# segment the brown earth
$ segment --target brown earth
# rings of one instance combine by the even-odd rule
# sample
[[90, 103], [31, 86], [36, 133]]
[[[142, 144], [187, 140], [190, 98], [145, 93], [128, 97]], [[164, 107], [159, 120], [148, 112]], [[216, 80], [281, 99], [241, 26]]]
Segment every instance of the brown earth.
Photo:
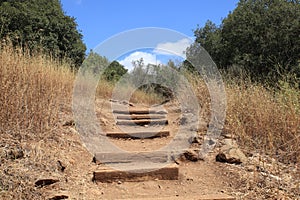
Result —
[[[255, 152], [245, 152], [248, 161], [239, 165], [216, 162], [216, 156], [219, 152], [222, 145], [222, 137], [217, 146], [205, 159], [192, 162], [182, 158], [178, 160], [179, 168], [179, 180], [152, 180], [140, 182], [132, 182], [96, 183], [92, 181], [94, 172], [99, 166], [93, 162], [93, 156], [84, 146], [73, 122], [72, 112], [70, 108], [65, 108], [59, 116], [61, 120], [57, 127], [45, 134], [44, 138], [40, 140], [23, 139], [20, 143], [13, 142], [14, 138], [2, 137], [4, 144], [0, 146], [2, 151], [0, 169], [0, 198], [7, 199], [12, 199], [13, 195], [8, 192], [12, 188], [20, 188], [15, 190], [19, 195], [14, 194], [21, 199], [47, 199], [57, 196], [57, 200], [66, 197], [70, 199], [187, 199], [204, 199], [204, 195], [219, 195], [223, 196], [228, 195], [240, 199], [300, 199], [299, 164], [284, 165], [265, 155], [261, 155]], [[167, 116], [169, 124], [162, 129], [171, 131], [171, 137], [138, 140], [126, 139], [109, 139], [113, 144], [127, 151], [151, 151], [159, 149], [169, 143], [177, 132], [180, 121], [181, 113], [176, 103], [170, 102], [162, 106], [169, 112]], [[120, 131], [113, 115], [110, 101], [104, 100], [96, 100], [96, 113], [104, 132], [113, 132]], [[191, 145], [191, 149], [199, 149], [206, 130], [206, 123], [199, 126], [197, 140]], [[35, 186], [36, 180], [51, 179], [58, 181], [52, 184], [44, 186]], [[24, 155], [16, 156], [15, 150], [19, 149]], [[137, 108], [147, 108], [143, 105], [133, 105]], [[8, 156], [13, 153], [13, 159]], [[215, 199], [211, 196], [205, 199]], [[136, 127], [129, 128], [137, 131]], [[114, 104], [122, 104], [115, 101]], [[146, 127], [138, 127], [139, 130]]]

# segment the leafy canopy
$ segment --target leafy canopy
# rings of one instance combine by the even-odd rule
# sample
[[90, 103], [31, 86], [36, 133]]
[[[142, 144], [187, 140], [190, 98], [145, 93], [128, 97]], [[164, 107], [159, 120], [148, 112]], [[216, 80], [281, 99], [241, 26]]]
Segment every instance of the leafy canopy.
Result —
[[87, 57], [84, 61], [82, 65], [82, 70], [84, 70], [86, 74], [87, 73], [91, 73], [96, 76], [101, 75], [101, 77], [111, 82], [117, 82], [123, 75], [127, 73], [128, 70], [122, 65], [117, 61], [110, 62], [107, 58], [96, 53], [91, 50]]
[[200, 43], [210, 54], [219, 67], [227, 68], [233, 65], [243, 66], [255, 76], [273, 77], [278, 78], [279, 75], [286, 72], [300, 75], [299, 63], [300, 57], [300, 1], [296, 0], [240, 0], [236, 9], [225, 18], [219, 28], [209, 20], [203, 28], [198, 27], [194, 32], [196, 38], [196, 42]]
[[45, 51], [50, 53], [57, 58], [61, 59], [65, 58], [69, 59], [76, 66], [80, 66], [83, 60], [84, 60], [86, 47], [82, 40], [82, 34], [77, 29], [77, 25], [75, 21], [75, 18], [68, 16], [63, 12], [60, 0], [0, 0], [0, 38], [3, 40], [9, 38], [14, 45], [25, 47], [32, 51], [37, 50], [42, 48]]

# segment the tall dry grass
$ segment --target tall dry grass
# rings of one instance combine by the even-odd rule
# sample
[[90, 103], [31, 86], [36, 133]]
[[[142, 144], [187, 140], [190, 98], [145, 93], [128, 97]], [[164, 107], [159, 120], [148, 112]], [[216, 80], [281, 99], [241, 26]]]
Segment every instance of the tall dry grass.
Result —
[[[25, 137], [42, 136], [45, 131], [54, 128], [59, 119], [59, 111], [66, 107], [71, 108], [73, 87], [76, 74], [70, 68], [68, 64], [59, 63], [43, 54], [36, 53], [35, 55], [30, 55], [23, 51], [8, 46], [1, 46], [0, 59], [0, 79], [1, 83], [0, 90], [0, 133], [13, 138], [21, 139]], [[131, 100], [135, 103], [144, 103], [151, 104], [159, 101], [159, 97], [154, 94], [148, 94], [139, 90], [133, 93]], [[104, 80], [101, 80], [98, 85], [96, 98], [110, 99], [114, 88], [114, 84]]]
[[300, 93], [299, 88], [294, 87], [287, 82], [281, 82], [279, 89], [269, 88], [262, 85], [249, 82], [240, 81], [237, 83], [233, 83], [227, 84], [227, 118], [225, 128], [225, 130], [234, 135], [238, 138], [239, 142], [245, 148], [264, 152], [276, 157], [280, 160], [287, 163], [300, 161]]
[[61, 108], [70, 103], [70, 99], [73, 85], [74, 74], [68, 66], [54, 61], [44, 55], [38, 54], [31, 56], [20, 50], [15, 49], [9, 46], [2, 46], [0, 54], [0, 79], [1, 83], [0, 88], [0, 133], [13, 138], [21, 139], [25, 137], [29, 137], [42, 136], [44, 131], [53, 128], [58, 120], [58, 113]]
[[[235, 136], [242, 147], [250, 152], [256, 151], [269, 154], [281, 161], [288, 163], [300, 162], [300, 91], [296, 81], [284, 80], [279, 82], [277, 88], [273, 88], [257, 83], [251, 82], [249, 75], [243, 71], [238, 74], [226, 73], [223, 74], [224, 82], [226, 90], [227, 102], [227, 111], [224, 132]], [[188, 77], [200, 102], [202, 110], [201, 117], [207, 121], [210, 119], [210, 104], [209, 93], [205, 84], [199, 75], [189, 74]]]

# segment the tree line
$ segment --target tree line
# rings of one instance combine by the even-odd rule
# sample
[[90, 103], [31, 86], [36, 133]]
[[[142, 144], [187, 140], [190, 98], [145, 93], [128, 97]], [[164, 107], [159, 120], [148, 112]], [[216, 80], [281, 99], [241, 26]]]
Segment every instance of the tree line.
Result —
[[[284, 74], [288, 73], [300, 77], [300, 0], [240, 0], [236, 8], [223, 19], [221, 24], [217, 25], [208, 20], [203, 27], [197, 27], [194, 31], [195, 38], [195, 43], [200, 45], [207, 50], [219, 68], [226, 70], [239, 69], [245, 70], [250, 73], [253, 79], [258, 80], [267, 78], [277, 81]], [[89, 61], [85, 62], [84, 65], [88, 64], [93, 65], [93, 62], [110, 62], [97, 56], [101, 56], [91, 51], [90, 55], [86, 56], [86, 46], [82, 40], [82, 34], [77, 28], [77, 24], [74, 17], [68, 16], [63, 10], [60, 0], [0, 0], [0, 38], [2, 43], [8, 39], [16, 46], [20, 46], [31, 51], [42, 50], [49, 53], [56, 58], [70, 60], [73, 66], [78, 67], [83, 64], [84, 59], [89, 58]], [[109, 64], [110, 66], [105, 75], [108, 80], [116, 80], [121, 75], [128, 71], [116, 61]], [[181, 65], [189, 70], [193, 72], [193, 67], [187, 60]], [[195, 50], [193, 47], [198, 45], [193, 45], [187, 49], [187, 52]]]
[[60, 0], [0, 0], [0, 38], [2, 43], [8, 40], [15, 46], [19, 46], [31, 52], [42, 50], [45, 53], [51, 53], [52, 56], [58, 59], [68, 59], [73, 66], [80, 66], [85, 58], [86, 45], [82, 42], [82, 34], [78, 31], [76, 22], [74, 17], [67, 16], [63, 10]]
[[228, 15], [222, 22], [222, 24], [218, 26], [211, 21], [207, 21], [204, 27], [197, 27], [194, 32], [196, 38], [195, 42], [198, 43], [208, 51], [219, 68], [226, 69], [234, 67], [238, 69], [243, 69], [251, 73], [253, 79], [269, 78], [274, 81], [279, 79], [287, 73], [296, 75], [300, 78], [300, 0], [240, 0], [235, 10]]

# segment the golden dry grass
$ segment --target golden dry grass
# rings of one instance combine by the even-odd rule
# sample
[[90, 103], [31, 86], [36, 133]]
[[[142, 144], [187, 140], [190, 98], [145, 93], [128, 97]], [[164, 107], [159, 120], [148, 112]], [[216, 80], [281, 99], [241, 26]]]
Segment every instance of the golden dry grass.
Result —
[[265, 88], [263, 85], [251, 83], [240, 83], [238, 84], [228, 84], [226, 89], [227, 91], [227, 99], [228, 103], [227, 108], [227, 117], [225, 130], [236, 136], [244, 148], [253, 149], [270, 154], [285, 162], [300, 162], [300, 156], [300, 92], [298, 88], [293, 88], [285, 82], [280, 89], [276, 89]]
[[[70, 70], [70, 67], [66, 64], [59, 63], [46, 57], [45, 55], [38, 55], [30, 56], [23, 52], [12, 48], [9, 46], [3, 46], [0, 55], [0, 78], [1, 82], [0, 91], [0, 128], [0, 133], [7, 133], [13, 137], [21, 138], [27, 136], [41, 136], [43, 131], [53, 128], [59, 119], [58, 115], [60, 110], [71, 106], [71, 102], [74, 82], [76, 74]], [[132, 94], [131, 101], [135, 103], [143, 103], [152, 104], [161, 100], [157, 94], [147, 94], [142, 91], [138, 90]], [[114, 88], [114, 84], [101, 79], [98, 85], [96, 98], [110, 99]], [[27, 135], [25, 133], [35, 133]], [[124, 88], [125, 92], [128, 88]]]
[[[2, 47], [0, 54], [0, 78], [1, 82], [0, 91], [0, 128], [1, 126], [0, 132], [20, 139], [25, 136], [41, 136], [42, 132], [54, 127], [58, 119], [58, 112], [64, 105], [69, 104], [73, 85], [74, 75], [68, 66], [60, 64], [49, 59], [42, 55], [31, 56], [27, 55], [20, 51], [15, 50], [10, 47]], [[27, 135], [29, 132], [34, 134]]]
[[36, 178], [35, 173], [37, 174], [53, 167], [49, 163], [52, 154], [45, 155], [47, 150], [42, 151], [37, 148], [35, 154], [33, 151], [30, 158], [18, 159], [16, 158], [25, 156], [24, 145], [27, 145], [32, 148], [41, 141], [51, 141], [51, 138], [55, 138], [54, 131], [58, 129], [58, 125], [60, 118], [59, 114], [62, 110], [70, 107], [74, 76], [68, 65], [59, 63], [47, 58], [43, 55], [37, 54], [34, 56], [30, 56], [23, 52], [8, 46], [2, 46], [0, 54], [0, 79], [1, 83], [0, 88], [0, 134], [1, 138], [0, 149], [0, 199], [42, 199], [40, 192], [34, 188], [32, 181]]
[[[119, 88], [118, 87], [119, 91], [114, 91], [117, 92], [121, 93], [125, 96], [129, 96], [132, 91], [134, 91], [131, 96], [129, 100], [130, 102], [135, 103], [139, 103], [149, 105], [151, 105], [160, 103], [165, 99], [158, 94], [154, 92], [149, 92], [147, 93], [142, 90], [136, 89], [138, 90], [133, 89], [129, 84], [125, 84]], [[105, 80], [100, 80], [97, 88], [97, 92], [96, 94], [98, 98], [101, 98], [108, 99], [112, 98], [115, 87], [115, 83], [109, 82]]]
[[[281, 81], [277, 89], [267, 87], [261, 84], [251, 82], [247, 75], [242, 73], [240, 77], [231, 78], [231, 74], [226, 74], [224, 79], [227, 99], [227, 108], [224, 132], [232, 135], [237, 138], [240, 145], [246, 150], [250, 152], [255, 151], [272, 155], [280, 161], [287, 163], [294, 163], [300, 161], [300, 91], [297, 84], [292, 85], [285, 81]], [[206, 121], [210, 119], [210, 104], [209, 93], [205, 84], [198, 75], [188, 74], [188, 78], [192, 85], [201, 105], [202, 109], [201, 116]]]

